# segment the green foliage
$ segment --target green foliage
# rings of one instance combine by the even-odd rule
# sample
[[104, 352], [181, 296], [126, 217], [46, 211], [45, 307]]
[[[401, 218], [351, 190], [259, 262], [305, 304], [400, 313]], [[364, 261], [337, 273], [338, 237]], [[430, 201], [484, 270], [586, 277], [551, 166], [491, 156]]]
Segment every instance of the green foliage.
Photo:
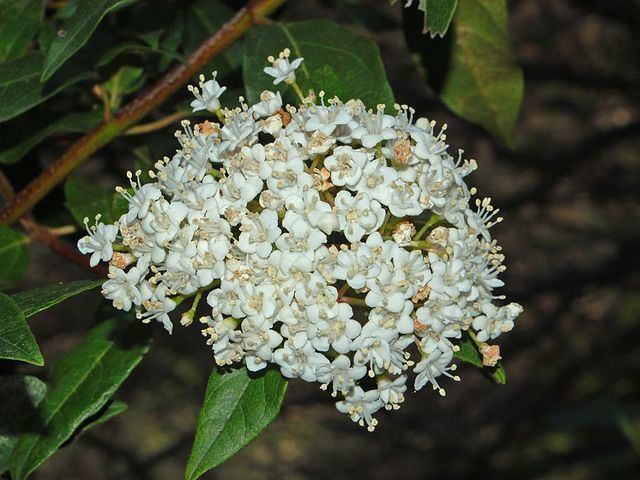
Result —
[[26, 323], [24, 314], [17, 304], [8, 296], [0, 291], [0, 358], [15, 360], [31, 363], [40, 366], [44, 365], [44, 359], [34, 338], [29, 328]]
[[0, 474], [4, 473], [9, 467], [10, 454], [18, 439], [19, 434], [29, 429], [37, 418], [35, 408], [46, 394], [47, 385], [36, 377], [25, 375], [1, 375], [0, 380], [0, 419]]
[[482, 357], [477, 344], [470, 336], [465, 335], [459, 344], [460, 350], [454, 353], [455, 357], [466, 363], [469, 363], [481, 369], [485, 372], [498, 384], [506, 384], [506, 373], [503, 364], [500, 360], [495, 367], [487, 367], [483, 365]]
[[44, 10], [44, 2], [41, 0], [0, 0], [0, 62], [20, 57], [25, 53], [31, 40], [38, 33], [42, 19]]
[[95, 288], [99, 286], [102, 282], [101, 280], [78, 281], [67, 283], [60, 283], [14, 294], [11, 298], [22, 312], [26, 319], [42, 311], [50, 308], [62, 302], [71, 297]]
[[74, 75], [66, 76], [60, 82], [53, 81], [41, 84], [40, 78], [43, 66], [44, 58], [41, 53], [33, 52], [25, 55], [18, 59], [0, 64], [0, 122], [10, 119], [41, 103], [70, 86], [81, 81], [94, 77], [93, 73], [87, 71]]
[[116, 110], [120, 107], [123, 97], [140, 89], [144, 83], [144, 70], [138, 67], [124, 66], [119, 69], [108, 81], [103, 84], [104, 92], [107, 96], [109, 105], [112, 111]]
[[424, 13], [424, 18], [423, 33], [429, 33], [433, 36], [437, 35], [442, 36], [447, 32], [457, 6], [459, 0], [422, 0], [420, 3], [422, 9]]
[[92, 225], [97, 214], [101, 214], [101, 221], [104, 223], [112, 223], [117, 220], [118, 216], [114, 213], [114, 194], [112, 190], [103, 188], [79, 177], [72, 177], [66, 181], [64, 189], [65, 193], [65, 205], [79, 225], [84, 226], [84, 218], [89, 218], [90, 225]]
[[11, 473], [14, 480], [25, 479], [66, 441], [83, 422], [101, 410], [149, 349], [149, 337], [151, 330], [128, 316], [114, 314], [112, 308], [108, 306], [109, 318], [102, 321], [92, 329], [81, 343], [63, 356], [54, 369], [49, 390], [37, 409], [40, 421], [37, 427], [21, 435], [11, 455]]
[[41, 76], [42, 81], [46, 81], [61, 67], [63, 63], [84, 45], [106, 14], [116, 9], [124, 7], [137, 0], [83, 0], [78, 2], [74, 12], [63, 24], [61, 30], [66, 34], [57, 36], [53, 41], [48, 49]]
[[419, 54], [427, 73], [428, 81], [451, 110], [462, 117], [479, 124], [511, 146], [514, 142], [514, 130], [522, 99], [524, 86], [522, 73], [510, 44], [507, 26], [507, 11], [506, 0], [467, 0], [459, 4], [453, 19], [453, 28], [443, 40], [431, 40], [416, 32], [409, 13], [405, 15], [407, 34], [410, 47]]
[[20, 279], [25, 272], [28, 264], [28, 250], [27, 246], [29, 238], [13, 229], [5, 226], [0, 226], [0, 289], [6, 289], [11, 287], [16, 281]]
[[[353, 33], [341, 26], [326, 20], [309, 21], [263, 26], [250, 30], [246, 40], [243, 61], [243, 71], [247, 97], [250, 103], [259, 101], [259, 95], [263, 90], [276, 88], [269, 77], [262, 71], [268, 64], [266, 58], [270, 55], [276, 55], [285, 48], [291, 48], [293, 58], [302, 57], [306, 59], [296, 73], [298, 82], [305, 93], [309, 88], [317, 92], [324, 90], [329, 98], [337, 94], [343, 101], [358, 97], [369, 107], [374, 108], [378, 103], [383, 103], [390, 107], [394, 104], [394, 97], [386, 77], [377, 46], [372, 40]], [[276, 87], [288, 88], [281, 84]]]
[[82, 133], [86, 132], [100, 123], [102, 116], [100, 112], [96, 111], [94, 112], [85, 112], [71, 113], [55, 121], [42, 129], [36, 130], [34, 134], [13, 147], [4, 151], [0, 152], [0, 163], [5, 164], [12, 164], [17, 162], [36, 146], [49, 137], [55, 135], [62, 133]]
[[[217, 0], [199, 0], [192, 4], [186, 11], [184, 24], [183, 41], [187, 51], [193, 51], [205, 39], [217, 31], [235, 13], [228, 7]], [[221, 78], [239, 69], [242, 58], [242, 46], [237, 43], [232, 45], [211, 61], [202, 70], [207, 74], [217, 69]]]
[[288, 384], [279, 372], [270, 370], [255, 378], [251, 378], [245, 367], [222, 374], [215, 370], [211, 374], [198, 422], [196, 436], [188, 462], [185, 476], [186, 480], [195, 480], [207, 471], [225, 461], [255, 438], [278, 414]]

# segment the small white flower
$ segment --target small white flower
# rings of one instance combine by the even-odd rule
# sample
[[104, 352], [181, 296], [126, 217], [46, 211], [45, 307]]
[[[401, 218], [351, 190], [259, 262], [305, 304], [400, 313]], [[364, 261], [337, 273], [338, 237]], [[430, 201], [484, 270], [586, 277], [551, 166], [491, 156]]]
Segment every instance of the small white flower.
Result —
[[85, 228], [88, 234], [87, 236], [83, 237], [78, 241], [77, 246], [81, 253], [86, 254], [91, 254], [90, 261], [90, 266], [93, 267], [97, 265], [100, 260], [107, 262], [113, 257], [113, 247], [118, 231], [117, 225], [107, 225], [102, 223], [98, 223], [100, 216], [96, 216], [96, 225], [89, 228], [88, 224], [89, 218], [84, 219]]
[[278, 55], [278, 59], [271, 56], [266, 59], [273, 65], [270, 67], [266, 67], [262, 70], [268, 75], [274, 77], [273, 85], [277, 85], [283, 81], [288, 84], [294, 83], [296, 78], [295, 71], [301, 64], [304, 58], [298, 58], [290, 62], [289, 57], [291, 52], [287, 47]]
[[495, 339], [503, 333], [508, 332], [513, 329], [515, 319], [522, 313], [523, 309], [518, 303], [511, 303], [505, 306], [498, 308], [494, 305], [490, 303], [484, 303], [481, 308], [483, 314], [474, 319], [473, 323], [473, 327], [477, 332], [477, 338], [479, 342], [484, 342]]
[[192, 101], [190, 105], [194, 112], [206, 109], [213, 112], [220, 108], [219, 98], [228, 87], [221, 87], [216, 80], [217, 72], [213, 72], [213, 78], [205, 82], [204, 74], [199, 76], [199, 88], [189, 85], [188, 90], [195, 96], [195, 100]]
[[361, 426], [367, 426], [368, 431], [374, 431], [379, 421], [372, 416], [382, 407], [383, 403], [380, 399], [380, 395], [378, 390], [370, 390], [365, 392], [361, 387], [357, 386], [346, 397], [344, 401], [340, 401], [336, 403], [336, 407], [341, 413], [345, 413], [349, 415], [352, 421], [357, 423]]
[[244, 252], [250, 254], [255, 253], [262, 258], [267, 258], [271, 252], [273, 243], [281, 235], [281, 230], [278, 226], [278, 216], [274, 211], [268, 210], [263, 210], [259, 215], [253, 214], [246, 215], [242, 221], [240, 228], [240, 232], [238, 243], [238, 248]]
[[334, 185], [339, 186], [348, 186], [352, 188], [356, 186], [362, 175], [364, 167], [372, 156], [365, 151], [361, 150], [355, 150], [349, 146], [339, 146], [334, 149], [331, 155], [325, 158], [324, 163], [325, 167], [331, 172], [331, 180]]
[[353, 196], [347, 191], [342, 190], [336, 195], [335, 202], [339, 225], [340, 229], [344, 231], [344, 236], [351, 242], [359, 241], [365, 234], [373, 233], [384, 223], [385, 213], [379, 202], [370, 198], [368, 194], [364, 192], [360, 192]]

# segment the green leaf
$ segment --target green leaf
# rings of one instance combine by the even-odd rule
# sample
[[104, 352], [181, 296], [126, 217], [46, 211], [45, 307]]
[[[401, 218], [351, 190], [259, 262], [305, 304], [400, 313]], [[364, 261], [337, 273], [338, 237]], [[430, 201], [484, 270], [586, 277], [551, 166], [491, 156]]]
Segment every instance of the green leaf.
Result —
[[27, 245], [30, 242], [28, 237], [6, 226], [0, 226], [0, 289], [6, 289], [11, 287], [14, 283], [20, 279], [27, 269], [29, 255]]
[[80, 427], [78, 434], [86, 431], [94, 427], [104, 423], [127, 410], [128, 406], [126, 403], [118, 400], [109, 401], [109, 402], [98, 414], [93, 417], [90, 417], [89, 421]]
[[39, 31], [44, 11], [44, 2], [41, 0], [0, 0], [0, 62], [16, 58], [25, 53], [30, 42]]
[[513, 146], [515, 126], [522, 99], [524, 87], [523, 75], [510, 44], [507, 23], [507, 9], [506, 0], [467, 0], [459, 3], [453, 19], [453, 28], [444, 39], [433, 40], [414, 34], [411, 27], [414, 20], [410, 15], [404, 15], [406, 35], [410, 48], [420, 54], [430, 84], [450, 109], [461, 117], [479, 124], [501, 139], [509, 146]]
[[423, 33], [429, 33], [432, 37], [437, 35], [442, 36], [447, 32], [458, 3], [458, 0], [421, 0], [421, 6], [424, 2], [424, 14]]
[[198, 422], [196, 435], [184, 477], [188, 480], [195, 480], [207, 471], [223, 462], [249, 443], [277, 416], [288, 384], [278, 371], [270, 370], [256, 378], [250, 378], [245, 367], [222, 374], [215, 370], [211, 374]]
[[12, 299], [22, 312], [26, 319], [40, 312], [50, 308], [62, 302], [71, 297], [95, 288], [101, 284], [103, 280], [86, 280], [67, 283], [60, 283], [44, 287], [17, 293], [11, 296]]
[[0, 122], [10, 119], [41, 103], [70, 86], [81, 81], [94, 77], [93, 73], [85, 72], [67, 77], [58, 82], [53, 81], [45, 84], [39, 82], [43, 64], [43, 56], [39, 53], [29, 53], [20, 58], [0, 64]]
[[18, 436], [37, 423], [37, 417], [35, 409], [44, 396], [47, 390], [47, 385], [36, 377], [25, 375], [2, 375], [0, 379], [0, 417], [0, 474], [8, 470], [10, 454], [18, 440]]
[[144, 69], [137, 67], [123, 66], [106, 82], [103, 85], [108, 95], [111, 109], [116, 110], [120, 105], [122, 100], [126, 95], [134, 92], [141, 88], [144, 83]]
[[73, 442], [82, 434], [92, 428], [107, 422], [111, 419], [127, 410], [128, 407], [126, 403], [118, 400], [109, 400], [97, 413], [86, 419], [64, 443], [60, 446], [63, 447]]
[[40, 366], [44, 365], [44, 360], [35, 339], [26, 323], [24, 315], [22, 311], [11, 298], [0, 291], [0, 358], [21, 361]]
[[37, 428], [22, 434], [11, 455], [11, 472], [13, 480], [21, 480], [26, 478], [49, 457], [89, 418], [101, 410], [149, 349], [149, 337], [152, 330], [142, 325], [130, 316], [114, 314], [111, 307], [107, 307], [112, 316], [92, 329], [81, 343], [63, 356], [54, 369], [49, 390], [37, 409], [41, 421]]
[[84, 0], [78, 3], [74, 14], [63, 23], [61, 29], [66, 35], [56, 37], [48, 50], [41, 77], [42, 81], [49, 79], [58, 69], [61, 65], [84, 45], [106, 14], [135, 2], [137, 0]]
[[113, 191], [91, 183], [79, 177], [72, 177], [66, 181], [64, 188], [65, 196], [65, 205], [79, 225], [84, 226], [83, 222], [85, 217], [89, 219], [90, 224], [93, 224], [96, 215], [101, 214], [100, 221], [104, 223], [113, 223], [119, 218], [114, 215], [112, 206], [114, 196]]
[[474, 340], [469, 335], [465, 334], [459, 344], [460, 350], [454, 353], [454, 356], [464, 362], [469, 363], [481, 369], [485, 372], [498, 384], [506, 384], [506, 373], [503, 364], [500, 360], [495, 367], [485, 367], [482, 360], [482, 355], [479, 350], [478, 346]]
[[309, 21], [283, 24], [274, 24], [251, 29], [246, 39], [243, 61], [243, 71], [248, 100], [252, 103], [259, 101], [259, 94], [266, 89], [272, 90], [277, 87], [288, 88], [282, 84], [274, 87], [272, 78], [262, 71], [268, 64], [267, 59], [268, 55], [276, 55], [285, 48], [290, 48], [293, 58], [304, 57], [304, 62], [296, 73], [298, 82], [305, 93], [310, 88], [317, 92], [324, 89], [329, 98], [337, 95], [344, 101], [354, 98], [359, 98], [369, 107], [374, 108], [378, 103], [383, 103], [390, 107], [394, 104], [394, 97], [385, 75], [378, 48], [372, 40], [353, 33], [337, 24], [326, 20]]
[[0, 163], [5, 164], [13, 164], [17, 162], [36, 146], [48, 137], [54, 135], [62, 133], [84, 133], [100, 123], [103, 115], [99, 112], [82, 112], [80, 113], [72, 113], [63, 117], [43, 128], [37, 130], [35, 134], [11, 148], [4, 151], [0, 152]]
[[482, 356], [476, 346], [472, 339], [465, 335], [459, 344], [460, 350], [453, 355], [464, 362], [469, 363], [479, 368], [483, 368]]

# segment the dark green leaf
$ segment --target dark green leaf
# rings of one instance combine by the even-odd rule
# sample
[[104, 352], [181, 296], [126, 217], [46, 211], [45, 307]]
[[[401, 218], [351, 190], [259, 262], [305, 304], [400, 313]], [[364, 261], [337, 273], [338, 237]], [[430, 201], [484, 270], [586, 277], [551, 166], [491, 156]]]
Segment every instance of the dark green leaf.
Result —
[[90, 429], [99, 425], [105, 423], [114, 417], [126, 411], [128, 407], [126, 403], [118, 400], [109, 400], [97, 413], [87, 418], [65, 442], [62, 446], [65, 446], [71, 443], [79, 436]]
[[459, 344], [460, 350], [453, 355], [464, 362], [469, 363], [479, 368], [483, 368], [482, 357], [475, 344], [472, 339], [465, 335]]
[[13, 147], [0, 153], [0, 163], [5, 164], [12, 164], [17, 162], [27, 154], [32, 149], [45, 139], [50, 136], [62, 133], [84, 133], [100, 123], [103, 115], [99, 112], [84, 112], [80, 113], [72, 113], [63, 117], [56, 121], [41, 129], [37, 130], [35, 134]]
[[107, 93], [112, 110], [116, 110], [120, 105], [123, 98], [127, 95], [136, 91], [141, 88], [144, 83], [144, 70], [138, 67], [124, 66], [119, 69], [103, 86]]
[[495, 367], [484, 367], [482, 355], [479, 350], [478, 346], [472, 338], [465, 334], [459, 344], [460, 350], [453, 355], [464, 362], [469, 363], [481, 369], [485, 372], [498, 384], [506, 384], [506, 373], [503, 364], [500, 360]]
[[10, 297], [21, 310], [26, 319], [42, 311], [52, 307], [62, 302], [71, 297], [95, 288], [101, 284], [103, 280], [87, 280], [67, 283], [60, 283], [44, 287], [17, 293]]
[[26, 362], [40, 366], [44, 365], [44, 359], [34, 338], [29, 328], [26, 323], [24, 315], [22, 311], [11, 298], [0, 291], [0, 358]]
[[249, 443], [277, 416], [286, 390], [287, 382], [278, 371], [271, 370], [256, 378], [249, 377], [245, 367], [222, 374], [214, 370], [209, 379], [206, 393], [198, 421], [196, 435], [184, 477], [188, 480], [195, 480], [207, 471], [223, 462]]
[[514, 131], [522, 99], [524, 86], [522, 71], [511, 48], [508, 34], [506, 0], [467, 0], [459, 3], [453, 19], [453, 27], [445, 38], [431, 40], [415, 32], [415, 20], [409, 13], [404, 16], [406, 33], [410, 48], [418, 53], [426, 70], [428, 81], [451, 110], [462, 117], [479, 124], [511, 146], [514, 141]]
[[302, 57], [306, 59], [296, 73], [298, 82], [303, 90], [313, 89], [317, 92], [323, 89], [330, 98], [336, 95], [344, 101], [354, 98], [359, 98], [369, 107], [374, 108], [378, 103], [383, 103], [390, 107], [394, 104], [394, 97], [386, 77], [377, 46], [372, 40], [353, 33], [341, 26], [325, 19], [293, 23], [268, 25], [250, 30], [246, 40], [243, 64], [244, 77], [249, 103], [257, 102], [262, 91], [267, 89], [272, 90], [283, 85], [273, 86], [273, 79], [262, 71], [268, 64], [266, 58], [270, 55], [276, 55], [285, 48], [290, 48], [293, 58]]
[[44, 11], [44, 4], [42, 0], [0, 0], [0, 62], [19, 57], [26, 51], [30, 42], [39, 31]]
[[104, 423], [127, 410], [128, 407], [126, 403], [118, 400], [114, 400], [109, 402], [100, 412], [83, 425], [80, 428], [80, 433], [88, 430], [94, 427]]
[[93, 77], [93, 73], [87, 72], [66, 77], [59, 82], [50, 82], [44, 85], [40, 81], [40, 76], [42, 71], [43, 61], [42, 55], [38, 53], [30, 53], [18, 59], [0, 64], [0, 122], [10, 119], [41, 103], [70, 86], [81, 81]]
[[149, 346], [149, 336], [152, 330], [142, 325], [130, 316], [118, 315], [114, 313], [112, 317], [103, 321], [91, 330], [81, 343], [63, 356], [54, 369], [49, 390], [37, 409], [41, 420], [38, 429], [22, 434], [11, 455], [11, 472], [13, 480], [21, 480], [26, 478], [49, 457], [90, 417], [100, 411], [148, 350]]
[[458, 0], [422, 0], [420, 4], [424, 3], [424, 11], [423, 33], [430, 33], [432, 37], [437, 35], [442, 36], [447, 32], [458, 3]]
[[28, 264], [28, 250], [27, 245], [30, 239], [22, 234], [6, 226], [0, 226], [0, 289], [6, 289], [11, 287], [14, 283], [20, 279], [25, 272]]
[[84, 0], [78, 3], [73, 15], [65, 21], [61, 28], [66, 34], [56, 37], [48, 50], [41, 77], [44, 82], [51, 77], [63, 63], [85, 44], [105, 15], [114, 10], [129, 5], [137, 0]]
[[119, 218], [114, 216], [112, 207], [114, 194], [112, 190], [98, 186], [78, 177], [73, 177], [66, 181], [64, 189], [65, 193], [65, 204], [79, 225], [83, 226], [84, 218], [88, 218], [92, 225], [97, 214], [101, 215], [100, 221], [104, 223], [113, 223]]
[[0, 474], [4, 473], [9, 467], [10, 454], [18, 439], [18, 436], [36, 425], [38, 420], [35, 408], [43, 398], [47, 390], [47, 385], [36, 377], [23, 375], [2, 375], [0, 379], [0, 419]]

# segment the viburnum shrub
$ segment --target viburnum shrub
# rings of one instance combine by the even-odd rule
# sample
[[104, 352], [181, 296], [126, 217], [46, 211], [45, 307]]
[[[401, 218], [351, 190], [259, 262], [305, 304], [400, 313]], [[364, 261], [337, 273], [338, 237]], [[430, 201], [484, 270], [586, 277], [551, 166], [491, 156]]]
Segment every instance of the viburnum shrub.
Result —
[[225, 90], [214, 78], [188, 88], [194, 94], [193, 111], [206, 109], [217, 116], [192, 126], [185, 120], [176, 135], [180, 148], [149, 171], [152, 182], [142, 184], [139, 172], [128, 174], [130, 186], [117, 189], [128, 202], [128, 210], [113, 224], [96, 223], [78, 243], [79, 250], [91, 256], [91, 265], [109, 261], [109, 279], [102, 285], [102, 293], [118, 310], [133, 310], [142, 322], [159, 321], [170, 333], [174, 327], [170, 315], [182, 301], [193, 298], [191, 307], [182, 314], [180, 324], [190, 326], [203, 297], [209, 306], [198, 320], [218, 366], [241, 364], [254, 373], [274, 363], [285, 377], [315, 382], [339, 398], [335, 407], [372, 432], [379, 421], [374, 416], [379, 409], [396, 410], [404, 400], [410, 375], [414, 391], [429, 385], [443, 395], [442, 376], [458, 381], [454, 353], [465, 330], [480, 342], [488, 364], [495, 365], [500, 357], [498, 346], [487, 344], [511, 329], [522, 308], [516, 303], [506, 304], [494, 290], [502, 286], [503, 256], [489, 229], [501, 219], [488, 198], [472, 200], [476, 192], [464, 179], [476, 169], [477, 163], [449, 153], [445, 130], [405, 105], [367, 107], [358, 99], [325, 98], [324, 91], [303, 93], [294, 74], [304, 59], [290, 60], [290, 49], [283, 50], [264, 71], [278, 82], [290, 84], [300, 97], [300, 106], [284, 105], [280, 93], [264, 90], [257, 105], [247, 105], [241, 96], [239, 108], [221, 110], [219, 98]]
[[[507, 382], [498, 337], [512, 329], [523, 308], [503, 296], [504, 257], [491, 228], [502, 220], [492, 202], [466, 183], [478, 166], [449, 140], [438, 110], [415, 109], [397, 98], [424, 105], [424, 95], [398, 83], [395, 97], [374, 39], [324, 18], [291, 23], [268, 19], [286, 0], [249, 0], [235, 12], [217, 0], [178, 2], [74, 0], [56, 2], [0, 0], [0, 189], [0, 291], [0, 334], [0, 474], [23, 480], [80, 433], [123, 412], [127, 405], [115, 398], [119, 388], [150, 350], [152, 336], [185, 328], [177, 342], [191, 342], [193, 351], [180, 351], [186, 362], [206, 358], [194, 368], [194, 383], [209, 377], [184, 478], [195, 480], [245, 447], [278, 415], [290, 378], [314, 383], [334, 399], [337, 410], [368, 430], [399, 420], [386, 412], [399, 409], [409, 393], [429, 388], [439, 393], [474, 370], [457, 371], [462, 363], [472, 364], [497, 383]], [[433, 91], [455, 115], [476, 123], [511, 147], [523, 89], [522, 76], [508, 41], [506, 1], [408, 2], [396, 11], [383, 2], [336, 2], [332, 2], [364, 31], [367, 18], [400, 17], [408, 49], [403, 69], [419, 61], [412, 87], [425, 71]], [[78, 319], [49, 326], [60, 359], [50, 370], [23, 370], [20, 361], [43, 367], [45, 359], [26, 320], [71, 297], [99, 287], [106, 300], [94, 313], [90, 302], [78, 310]], [[41, 268], [54, 262], [35, 262], [28, 284], [40, 285], [32, 290], [14, 291], [27, 271], [29, 245], [34, 240], [100, 279], [57, 282], [76, 270]], [[113, 190], [113, 175], [128, 171], [125, 184]], [[81, 133], [80, 138], [51, 141], [47, 137]], [[74, 171], [88, 160], [92, 169]], [[58, 334], [78, 341], [58, 342]], [[24, 160], [16, 169], [3, 167]]]

